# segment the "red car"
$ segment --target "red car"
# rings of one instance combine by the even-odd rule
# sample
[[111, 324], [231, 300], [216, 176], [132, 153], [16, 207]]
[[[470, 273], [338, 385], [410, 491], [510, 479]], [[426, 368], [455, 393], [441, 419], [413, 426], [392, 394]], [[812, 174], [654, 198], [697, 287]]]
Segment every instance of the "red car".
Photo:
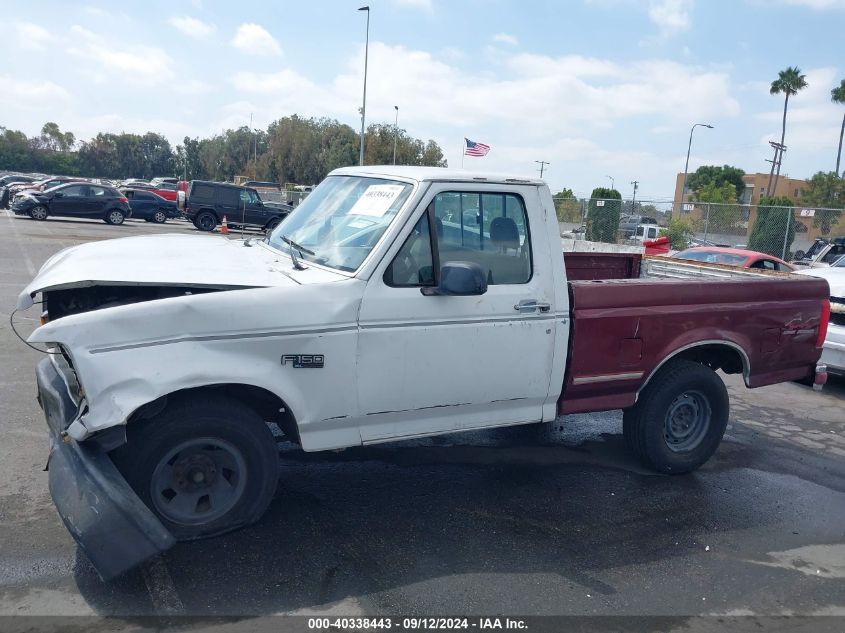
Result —
[[781, 259], [765, 253], [735, 248], [719, 247], [693, 247], [677, 253], [672, 257], [676, 258], [708, 263], [739, 266], [739, 267], [786, 272], [794, 271], [795, 267]]
[[130, 185], [132, 189], [140, 189], [152, 192], [167, 200], [175, 202], [177, 199], [177, 186], [173, 184], [165, 182], [162, 182], [157, 185], [139, 183]]

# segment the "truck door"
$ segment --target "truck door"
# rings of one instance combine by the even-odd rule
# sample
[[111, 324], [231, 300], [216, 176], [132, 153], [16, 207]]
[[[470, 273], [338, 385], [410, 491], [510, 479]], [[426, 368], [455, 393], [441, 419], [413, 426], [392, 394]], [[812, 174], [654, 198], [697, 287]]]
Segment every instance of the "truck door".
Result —
[[[562, 252], [556, 252], [552, 263], [545, 224], [536, 187], [507, 188], [459, 183], [435, 184], [367, 284], [359, 316], [359, 360], [358, 383], [362, 441], [367, 442], [399, 437], [542, 420], [549, 387], [555, 345], [556, 311], [552, 265], [563, 267]], [[475, 296], [423, 296], [420, 287], [435, 285], [435, 272], [446, 261], [478, 262], [488, 277], [487, 293]], [[532, 230], [540, 237], [532, 241]]]

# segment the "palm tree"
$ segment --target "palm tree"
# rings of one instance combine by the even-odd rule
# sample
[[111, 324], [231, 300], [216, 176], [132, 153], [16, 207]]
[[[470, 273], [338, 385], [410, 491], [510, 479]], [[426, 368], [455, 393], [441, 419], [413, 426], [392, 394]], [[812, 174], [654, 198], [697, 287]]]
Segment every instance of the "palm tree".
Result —
[[[780, 144], [784, 146], [785, 136], [786, 119], [789, 97], [807, 86], [805, 75], [802, 75], [799, 67], [788, 67], [784, 70], [780, 71], [776, 80], [771, 83], [770, 94], [774, 95], [784, 93], [785, 97], [783, 114], [782, 133]], [[767, 194], [774, 197], [780, 169], [780, 164], [782, 160], [782, 149], [781, 152], [781, 159], [773, 162]], [[775, 164], [777, 164], [777, 174], [775, 175]], [[774, 188], [772, 181], [774, 175]]]
[[[835, 103], [845, 105], [845, 79], [843, 79], [838, 87], [833, 88], [831, 91], [831, 100]], [[836, 164], [836, 173], [837, 177], [841, 177], [840, 164], [843, 140], [843, 134], [845, 134], [845, 114], [843, 114], [843, 119], [841, 129]]]

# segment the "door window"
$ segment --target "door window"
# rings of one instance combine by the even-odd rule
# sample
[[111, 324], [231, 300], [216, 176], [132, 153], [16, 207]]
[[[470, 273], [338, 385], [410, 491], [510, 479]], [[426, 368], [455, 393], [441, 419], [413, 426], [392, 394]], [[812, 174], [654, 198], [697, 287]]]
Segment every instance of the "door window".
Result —
[[107, 196], [108, 192], [104, 189], [100, 187], [89, 187], [89, 195], [93, 197], [103, 198]]
[[239, 206], [240, 202], [239, 193], [237, 189], [226, 187], [222, 187], [218, 189], [218, 203], [227, 206]]
[[845, 245], [833, 245], [830, 249], [824, 256], [821, 261], [828, 264], [832, 264], [840, 258], [845, 252]]
[[75, 186], [71, 186], [66, 188], [61, 191], [64, 197], [86, 197], [88, 187], [81, 185], [77, 185]]
[[[444, 263], [451, 261], [469, 261], [479, 264], [486, 275], [489, 285], [528, 283], [532, 275], [531, 254], [527, 218], [522, 198], [514, 194], [492, 193], [443, 192], [436, 196], [386, 272], [385, 281], [388, 285], [401, 286], [435, 285], [438, 268]], [[432, 237], [436, 238], [437, 257], [433, 257]]]
[[255, 191], [246, 189], [240, 191], [240, 197], [241, 203], [248, 204], [256, 204], [261, 200]]

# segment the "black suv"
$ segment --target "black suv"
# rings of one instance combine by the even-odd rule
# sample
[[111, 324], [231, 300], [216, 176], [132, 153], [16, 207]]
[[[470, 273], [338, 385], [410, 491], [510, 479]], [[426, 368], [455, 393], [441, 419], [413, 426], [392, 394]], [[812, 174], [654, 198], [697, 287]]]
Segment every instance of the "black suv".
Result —
[[234, 227], [255, 227], [269, 231], [275, 228], [287, 215], [289, 210], [274, 208], [264, 204], [255, 189], [227, 183], [204, 181], [191, 181], [187, 193], [187, 199], [185, 207], [185, 215], [199, 230], [212, 231], [226, 216], [228, 225]]

